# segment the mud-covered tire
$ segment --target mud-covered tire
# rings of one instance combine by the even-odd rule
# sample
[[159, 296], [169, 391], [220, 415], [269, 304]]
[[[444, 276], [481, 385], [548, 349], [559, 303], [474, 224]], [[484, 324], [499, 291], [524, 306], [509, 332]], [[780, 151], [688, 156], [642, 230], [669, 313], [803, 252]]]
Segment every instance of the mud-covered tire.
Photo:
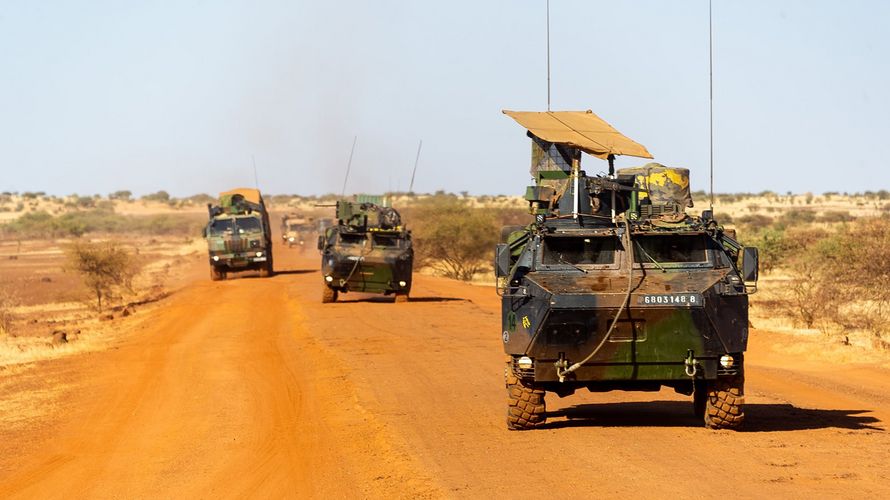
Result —
[[409, 295], [407, 294], [396, 294], [394, 298], [394, 303], [405, 303], [409, 301]]
[[211, 281], [218, 281], [225, 280], [227, 276], [226, 270], [220, 270], [214, 266], [210, 266], [210, 271]]
[[545, 391], [534, 387], [516, 377], [508, 365], [506, 372], [507, 404], [507, 429], [512, 430], [529, 430], [539, 427], [545, 423], [546, 419]]
[[740, 376], [721, 378], [708, 384], [707, 397], [705, 403], [704, 421], [707, 428], [714, 429], [737, 429], [743, 424], [745, 415], [743, 411], [744, 399], [744, 379]]
[[337, 301], [338, 295], [338, 291], [327, 286], [323, 286], [322, 303], [332, 303]]

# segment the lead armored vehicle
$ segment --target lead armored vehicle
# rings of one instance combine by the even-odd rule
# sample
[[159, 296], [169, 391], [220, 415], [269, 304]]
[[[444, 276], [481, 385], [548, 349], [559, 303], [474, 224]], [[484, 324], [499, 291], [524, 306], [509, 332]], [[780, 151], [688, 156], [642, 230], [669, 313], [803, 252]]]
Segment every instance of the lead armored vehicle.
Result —
[[[710, 428], [736, 428], [744, 421], [744, 357], [748, 336], [748, 294], [756, 290], [758, 250], [741, 246], [706, 210], [696, 217], [685, 212], [691, 205], [688, 171], [650, 163], [642, 167], [614, 171], [615, 155], [652, 158], [643, 146], [627, 138], [591, 112], [504, 112], [526, 128], [532, 141], [532, 176], [536, 183], [525, 194], [535, 221], [523, 228], [506, 228], [496, 251], [495, 265], [502, 302], [502, 340], [508, 360], [505, 373], [508, 396], [507, 421], [508, 429], [532, 429], [546, 422], [545, 394], [567, 396], [580, 389], [654, 391], [667, 387], [693, 398], [692, 410]], [[608, 174], [590, 176], [579, 168], [582, 152], [608, 161]]]
[[407, 301], [411, 289], [413, 262], [413, 250], [410, 231], [406, 230], [397, 211], [390, 206], [385, 198], [374, 196], [358, 196], [353, 200], [339, 200], [336, 204], [337, 224], [324, 229], [324, 234], [319, 236], [318, 247], [322, 254], [322, 272], [325, 281], [322, 300], [326, 303], [336, 301], [340, 293], [352, 292], [380, 293], [386, 295], [394, 295], [396, 302]]
[[270, 276], [273, 271], [272, 240], [269, 218], [261, 193], [257, 189], [239, 188], [229, 191], [220, 193], [218, 205], [208, 204], [209, 222], [205, 229], [205, 237], [208, 245], [211, 280], [224, 280], [230, 272], [258, 270], [261, 276]]

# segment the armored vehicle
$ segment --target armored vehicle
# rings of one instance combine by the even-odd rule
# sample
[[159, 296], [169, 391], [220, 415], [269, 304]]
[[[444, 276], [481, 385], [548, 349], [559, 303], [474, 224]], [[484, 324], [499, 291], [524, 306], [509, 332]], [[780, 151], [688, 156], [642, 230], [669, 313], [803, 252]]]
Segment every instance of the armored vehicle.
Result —
[[[517, 430], [536, 428], [546, 421], [545, 394], [551, 392], [563, 398], [579, 389], [657, 391], [666, 386], [693, 398], [692, 410], [710, 428], [736, 428], [743, 422], [744, 358], [748, 335], [748, 294], [756, 291], [758, 250], [741, 246], [705, 209], [699, 217], [685, 213], [692, 205], [688, 170], [650, 163], [642, 167], [614, 171], [615, 155], [652, 158], [643, 146], [627, 138], [591, 112], [505, 112], [528, 130], [532, 143], [532, 176], [536, 183], [525, 191], [534, 221], [524, 228], [505, 228], [495, 254], [495, 265], [502, 302], [502, 339], [508, 362], [505, 372], [508, 397], [507, 428]], [[581, 152], [608, 160], [608, 174], [589, 176], [580, 168]]]
[[298, 214], [291, 213], [282, 216], [281, 223], [281, 235], [283, 242], [290, 248], [297, 246], [303, 247], [306, 241], [315, 234], [315, 225], [313, 219], [302, 216]]
[[322, 301], [327, 303], [336, 301], [339, 294], [352, 291], [395, 295], [396, 302], [408, 301], [412, 281], [413, 251], [410, 231], [406, 230], [397, 211], [389, 206], [388, 200], [382, 197], [370, 196], [358, 196], [353, 200], [340, 200], [335, 204], [337, 224], [326, 228], [323, 235], [319, 236], [318, 247], [322, 254], [322, 271], [325, 282]]
[[239, 188], [219, 194], [219, 205], [208, 204], [209, 222], [205, 229], [205, 237], [208, 244], [211, 280], [224, 280], [230, 272], [250, 270], [258, 270], [261, 276], [270, 276], [273, 270], [272, 239], [268, 213], [259, 190], [248, 188]]

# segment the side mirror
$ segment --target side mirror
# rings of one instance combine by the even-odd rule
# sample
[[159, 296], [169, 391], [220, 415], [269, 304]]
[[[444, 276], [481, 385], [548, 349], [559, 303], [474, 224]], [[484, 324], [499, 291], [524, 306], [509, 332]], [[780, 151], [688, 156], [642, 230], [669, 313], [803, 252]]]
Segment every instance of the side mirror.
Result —
[[759, 253], [757, 248], [751, 247], [744, 247], [740, 257], [741, 261], [740, 265], [743, 282], [748, 283], [756, 284], [758, 279], [759, 263]]
[[320, 235], [318, 236], [317, 245], [317, 249], [319, 250], [323, 250], [325, 241], [324, 236]]
[[495, 258], [495, 273], [498, 278], [505, 277], [509, 274], [510, 270], [511, 252], [508, 244], [504, 243], [501, 243], [496, 245]]

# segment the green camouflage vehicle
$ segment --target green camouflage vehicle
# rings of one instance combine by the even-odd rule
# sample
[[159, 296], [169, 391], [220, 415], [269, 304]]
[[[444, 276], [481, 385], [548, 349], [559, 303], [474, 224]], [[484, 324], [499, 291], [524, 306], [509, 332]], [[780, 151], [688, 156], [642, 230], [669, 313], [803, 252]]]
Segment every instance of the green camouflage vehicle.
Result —
[[339, 293], [351, 292], [381, 293], [385, 295], [395, 295], [396, 302], [408, 301], [412, 280], [413, 250], [410, 232], [403, 227], [399, 213], [381, 197], [367, 196], [357, 196], [355, 201], [340, 200], [336, 204], [337, 224], [326, 228], [323, 235], [319, 236], [318, 247], [322, 254], [322, 271], [325, 282], [322, 301], [326, 303], [337, 301]]
[[220, 193], [219, 206], [208, 204], [209, 222], [205, 229], [205, 237], [208, 244], [211, 279], [215, 281], [226, 279], [228, 273], [249, 270], [258, 270], [261, 276], [266, 277], [273, 273], [273, 263], [271, 229], [269, 218], [262, 196], [257, 189], [240, 188]]
[[[756, 291], [758, 250], [741, 246], [705, 209], [699, 217], [684, 212], [691, 206], [688, 170], [668, 168], [653, 162], [639, 168], [613, 170], [615, 154], [652, 158], [644, 147], [627, 138], [590, 112], [505, 112], [526, 128], [532, 140], [532, 176], [536, 182], [525, 192], [535, 221], [524, 228], [505, 228], [494, 262], [502, 301], [502, 339], [508, 361], [505, 373], [508, 396], [507, 428], [518, 430], [537, 428], [546, 420], [545, 393], [552, 392], [563, 398], [579, 389], [657, 391], [666, 386], [693, 398], [692, 410], [710, 428], [737, 428], [744, 420], [744, 356], [748, 335], [748, 294]], [[609, 161], [608, 175], [589, 176], [579, 168], [582, 151]]]

